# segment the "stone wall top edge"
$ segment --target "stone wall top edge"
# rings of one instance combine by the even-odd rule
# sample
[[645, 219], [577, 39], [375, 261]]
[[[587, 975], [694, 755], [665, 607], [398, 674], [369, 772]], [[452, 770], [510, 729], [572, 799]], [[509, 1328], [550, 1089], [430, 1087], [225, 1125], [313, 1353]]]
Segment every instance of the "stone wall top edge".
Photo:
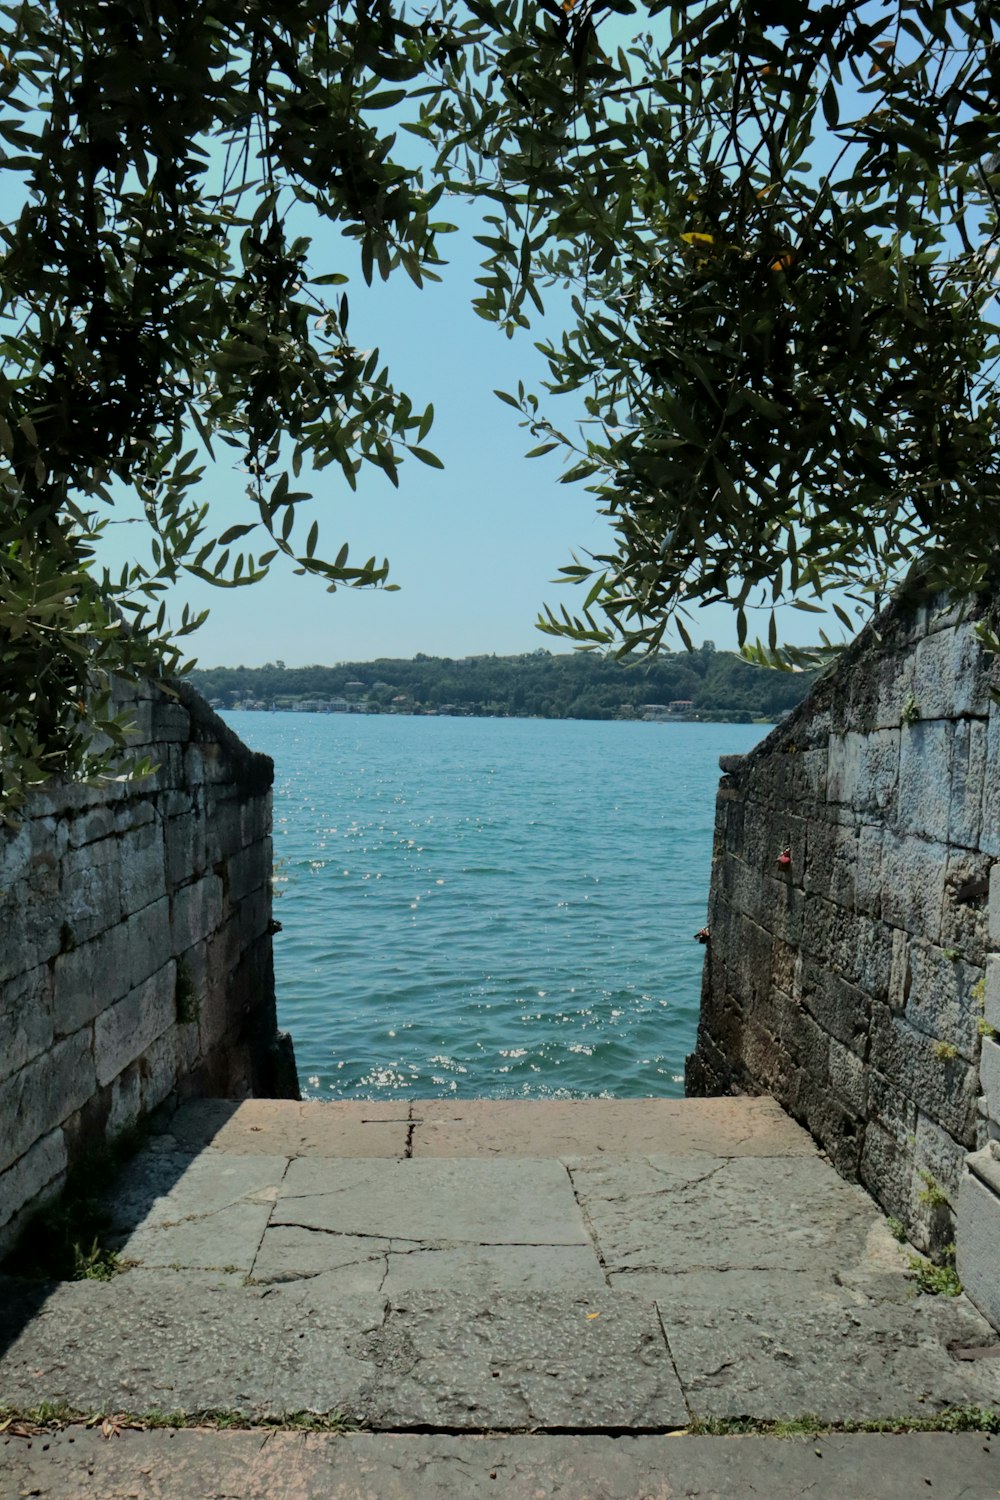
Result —
[[[921, 598], [904, 587], [877, 615], [873, 616], [816, 683], [803, 700], [755, 746], [736, 761], [736, 757], [723, 757], [730, 763], [723, 768], [728, 785], [739, 791], [746, 790], [756, 768], [782, 746], [795, 738], [795, 733], [831, 704], [840, 685], [855, 672], [861, 660], [915, 647], [920, 638], [956, 626], [954, 609], [944, 595]], [[963, 622], [974, 622], [985, 617], [996, 601], [996, 594], [985, 594], [963, 602]]]

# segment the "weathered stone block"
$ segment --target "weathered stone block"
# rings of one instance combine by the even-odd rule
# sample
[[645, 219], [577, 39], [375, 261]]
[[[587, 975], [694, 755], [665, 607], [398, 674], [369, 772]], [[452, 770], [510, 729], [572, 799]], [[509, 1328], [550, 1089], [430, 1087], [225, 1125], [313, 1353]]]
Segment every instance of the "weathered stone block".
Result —
[[922, 1112], [918, 1112], [914, 1158], [915, 1168], [914, 1193], [918, 1199], [923, 1193], [929, 1196], [935, 1183], [946, 1195], [952, 1207], [957, 1209], [960, 1185], [966, 1152], [949, 1134]]
[[163, 833], [159, 823], [151, 823], [124, 835], [120, 838], [120, 846], [123, 914], [139, 910], [157, 901], [167, 893]]
[[861, 1056], [865, 1053], [870, 1020], [871, 1001], [868, 993], [860, 987], [849, 982], [825, 966], [808, 957], [803, 960], [800, 978], [802, 1004], [821, 1025], [827, 1033]]
[[976, 1171], [968, 1170], [963, 1174], [960, 1190], [956, 1241], [957, 1251], [957, 1271], [966, 1294], [995, 1327], [1000, 1327], [1000, 1200], [995, 1187], [982, 1180], [989, 1177], [989, 1167], [996, 1167], [989, 1147], [968, 1159], [970, 1167], [986, 1162], [982, 1167], [982, 1178]]
[[946, 1045], [955, 1047], [971, 1061], [976, 1056], [979, 1040], [977, 1025], [980, 1014], [971, 993], [981, 971], [953, 956], [954, 950], [947, 951], [921, 940], [913, 940], [910, 950], [910, 989], [905, 1008], [906, 1020], [913, 1026]]
[[243, 847], [240, 801], [235, 797], [218, 798], [210, 795], [206, 798], [205, 819], [205, 836], [207, 861], [210, 866], [239, 854]]
[[71, 930], [76, 943], [86, 941], [119, 921], [122, 913], [122, 871], [119, 840], [113, 836], [81, 847], [68, 850], [61, 862], [61, 904], [64, 921]]
[[7, 1170], [0, 1174], [0, 1230], [7, 1226], [25, 1206], [38, 1200], [48, 1189], [55, 1190], [68, 1164], [63, 1132], [56, 1128], [40, 1138]]
[[984, 993], [984, 1014], [986, 1022], [996, 1031], [1000, 1033], [1000, 955], [991, 955], [986, 961]]
[[862, 988], [877, 999], [888, 995], [892, 961], [892, 930], [883, 924], [846, 910], [820, 897], [808, 897], [804, 914], [802, 944], [804, 950], [837, 977]]
[[964, 622], [935, 632], [918, 642], [914, 656], [914, 678], [912, 691], [922, 717], [932, 718], [985, 715], [989, 707], [988, 689], [983, 652], [970, 622]]
[[977, 1080], [976, 1069], [963, 1058], [943, 1056], [933, 1041], [898, 1017], [893, 1016], [883, 1024], [873, 1017], [870, 1059], [873, 1067], [898, 1083], [899, 1087], [958, 1142], [968, 1147], [975, 1139]]
[[220, 927], [223, 916], [223, 883], [218, 875], [208, 874], [190, 884], [181, 887], [174, 892], [171, 903], [171, 929], [173, 952], [181, 953], [207, 938]]
[[806, 891], [822, 896], [841, 906], [853, 907], [855, 902], [855, 887], [859, 849], [857, 828], [817, 820], [809, 825], [807, 832], [807, 855], [803, 881]]
[[875, 716], [877, 728], [892, 728], [901, 725], [904, 708], [913, 692], [914, 665], [912, 653], [896, 651], [879, 656], [872, 669], [876, 675], [877, 686]]
[[252, 892], [269, 885], [272, 872], [272, 862], [268, 853], [268, 841], [238, 852], [228, 860], [228, 898], [234, 906]]
[[201, 814], [192, 810], [167, 820], [164, 825], [164, 844], [167, 887], [170, 891], [203, 872], [206, 867], [205, 826]]
[[897, 1085], [897, 1080], [887, 1078], [874, 1067], [868, 1067], [868, 1096], [870, 1117], [911, 1156], [915, 1148], [918, 1111], [916, 1104]]
[[917, 722], [902, 729], [900, 739], [898, 807], [897, 824], [900, 831], [947, 843], [951, 808], [952, 726], [948, 721]]
[[985, 1103], [990, 1118], [1000, 1122], [1000, 1044], [990, 1038], [983, 1038], [980, 1062], [980, 1079]]
[[151, 798], [141, 799], [134, 796], [115, 810], [114, 830], [117, 834], [122, 835], [144, 826], [158, 822], [163, 815], [159, 805], [160, 798]]
[[872, 1121], [866, 1127], [859, 1169], [859, 1179], [889, 1215], [896, 1217], [905, 1223], [909, 1215], [911, 1202], [912, 1158], [910, 1152], [899, 1145], [895, 1139]]
[[828, 747], [827, 792], [827, 802], [857, 806], [857, 790], [861, 764], [862, 746], [865, 736], [857, 731], [839, 734], [831, 734]]
[[189, 713], [182, 704], [168, 700], [163, 700], [152, 704], [151, 723], [148, 739], [158, 744], [172, 742], [187, 744], [191, 736], [191, 722]]
[[165, 896], [158, 901], [141, 909], [128, 919], [126, 926], [126, 937], [129, 961], [129, 988], [134, 989], [152, 974], [161, 969], [174, 954], [170, 926], [170, 900]]
[[131, 986], [127, 930], [125, 924], [120, 923], [107, 929], [89, 942], [83, 943], [56, 958], [52, 969], [54, 982], [53, 1001], [54, 1026], [58, 1034], [69, 1035], [92, 1020], [100, 1010], [125, 994]]
[[176, 963], [171, 961], [98, 1017], [94, 1027], [94, 1045], [97, 1079], [102, 1086], [109, 1083], [129, 1064], [141, 1056], [159, 1036], [174, 1025], [176, 1017]]
[[52, 1011], [52, 975], [49, 966], [43, 965], [13, 979], [0, 983], [0, 1080], [8, 1078], [44, 1052], [51, 1044], [54, 1034]]
[[858, 835], [856, 864], [854, 878], [854, 906], [857, 911], [875, 920], [882, 916], [882, 855], [883, 829], [881, 825], [866, 825], [861, 826]]
[[34, 1060], [0, 1085], [0, 1118], [4, 1125], [0, 1138], [0, 1171], [17, 1160], [39, 1139], [53, 1130], [84, 1104], [95, 1090], [95, 1075], [91, 1028], [87, 1027], [53, 1046], [49, 1051]]
[[[979, 846], [983, 852], [995, 857], [1000, 856], [1000, 769], [1000, 705], [991, 702], [987, 726], [986, 763], [989, 769], [984, 778], [984, 784]], [[1000, 947], [1000, 920], [997, 926], [997, 942]]]
[[900, 837], [887, 830], [883, 841], [882, 914], [886, 922], [933, 941], [939, 937], [941, 928], [941, 913], [947, 857], [947, 849], [915, 837]]
[[861, 1058], [832, 1036], [829, 1040], [828, 1065], [830, 1082], [838, 1098], [849, 1112], [858, 1120], [866, 1118], [868, 1102], [868, 1072]]
[[983, 720], [960, 720], [953, 725], [952, 751], [950, 777], [951, 787], [948, 833], [948, 842], [978, 850], [981, 830], [983, 794], [986, 771], [987, 725]]
[[110, 836], [115, 832], [115, 807], [107, 805], [101, 805], [80, 812], [75, 816], [67, 820], [68, 846], [76, 848]]
[[988, 914], [988, 932], [990, 941], [995, 947], [1000, 948], [1000, 862], [992, 866], [989, 873]]
[[973, 851], [958, 847], [950, 850], [946, 867], [940, 942], [942, 946], [957, 948], [968, 962], [981, 965], [990, 946], [988, 936], [988, 905], [985, 895], [968, 896], [969, 888], [988, 880], [989, 858]]
[[177, 1083], [178, 1077], [178, 1056], [176, 1028], [171, 1028], [152, 1043], [139, 1060], [139, 1069], [143, 1114], [148, 1114], [167, 1098]]

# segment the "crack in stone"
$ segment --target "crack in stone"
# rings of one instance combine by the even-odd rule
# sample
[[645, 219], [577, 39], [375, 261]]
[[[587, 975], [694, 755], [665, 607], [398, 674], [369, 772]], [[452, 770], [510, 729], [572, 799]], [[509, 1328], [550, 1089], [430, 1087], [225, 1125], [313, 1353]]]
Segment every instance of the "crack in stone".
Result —
[[688, 1419], [692, 1419], [694, 1415], [687, 1396], [687, 1392], [681, 1379], [674, 1354], [670, 1344], [660, 1306], [657, 1302], [655, 1305], [658, 1323], [671, 1367], [683, 1400]]
[[607, 1264], [601, 1248], [597, 1233], [586, 1208], [577, 1190], [572, 1169], [569, 1165], [564, 1163], [574, 1199], [579, 1211], [606, 1284], [610, 1289], [612, 1284]]

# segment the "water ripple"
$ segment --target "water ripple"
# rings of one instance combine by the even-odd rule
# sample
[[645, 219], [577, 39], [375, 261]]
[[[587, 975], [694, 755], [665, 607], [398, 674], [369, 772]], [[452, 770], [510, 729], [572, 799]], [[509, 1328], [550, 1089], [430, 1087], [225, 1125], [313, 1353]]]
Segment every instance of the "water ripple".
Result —
[[703, 951], [691, 938], [705, 918], [719, 754], [746, 751], [765, 732], [758, 726], [612, 723], [231, 713], [226, 717], [247, 744], [272, 756], [276, 765], [274, 816], [276, 913], [284, 928], [274, 941], [279, 1020], [294, 1036], [303, 1092], [308, 1097], [381, 1099], [399, 1096], [563, 1097], [681, 1095], [684, 1058], [694, 1044]]

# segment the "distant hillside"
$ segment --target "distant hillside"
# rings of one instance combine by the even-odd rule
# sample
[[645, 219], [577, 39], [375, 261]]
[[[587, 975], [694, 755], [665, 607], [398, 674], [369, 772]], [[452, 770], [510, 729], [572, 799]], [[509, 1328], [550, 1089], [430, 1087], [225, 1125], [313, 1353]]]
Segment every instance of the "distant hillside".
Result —
[[222, 667], [193, 671], [190, 681], [205, 697], [222, 707], [293, 708], [297, 705], [373, 712], [436, 713], [591, 719], [676, 717], [744, 721], [775, 718], [799, 703], [815, 679], [816, 673], [786, 673], [753, 667], [732, 652], [716, 651], [709, 641], [695, 652], [666, 653], [651, 662], [625, 663], [586, 653], [552, 654], [544, 648], [524, 655], [435, 658], [419, 654], [414, 657], [287, 669], [281, 661], [258, 668]]

